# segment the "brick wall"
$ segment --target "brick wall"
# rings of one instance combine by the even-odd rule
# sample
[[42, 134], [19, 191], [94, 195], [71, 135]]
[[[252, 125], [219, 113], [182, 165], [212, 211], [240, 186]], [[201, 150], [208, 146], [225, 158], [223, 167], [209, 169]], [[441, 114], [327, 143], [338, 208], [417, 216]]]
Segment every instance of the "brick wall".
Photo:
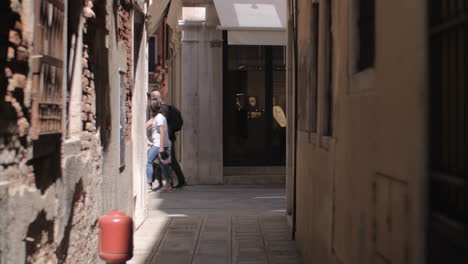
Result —
[[[97, 220], [101, 212], [99, 205], [102, 201], [103, 168], [103, 150], [97, 125], [97, 105], [106, 103], [98, 100], [96, 92], [96, 79], [100, 76], [107, 76], [106, 67], [98, 67], [106, 64], [100, 60], [108, 58], [98, 56], [98, 52], [102, 52], [102, 39], [96, 40], [97, 29], [101, 30], [107, 26], [104, 22], [107, 15], [104, 2], [100, 0], [85, 0], [83, 12], [85, 19], [83, 27], [83, 45], [81, 61], [82, 70], [81, 81], [82, 96], [81, 101], [81, 110], [82, 130], [80, 138], [81, 153], [77, 156], [64, 154], [64, 158], [73, 165], [75, 157], [80, 157], [80, 162], [74, 165], [83, 168], [90, 176], [80, 172], [77, 176], [78, 181], [75, 185], [72, 202], [70, 206], [70, 213], [63, 238], [57, 255], [60, 263], [75, 263], [79, 260], [95, 263], [97, 258], [97, 239], [98, 235]], [[65, 170], [65, 174], [74, 174], [69, 170]]]
[[32, 185], [34, 182], [34, 176], [32, 172], [32, 167], [25, 163], [30, 159], [31, 147], [31, 142], [28, 136], [30, 125], [30, 84], [27, 80], [27, 76], [29, 72], [29, 66], [28, 62], [29, 58], [29, 36], [23, 32], [23, 24], [21, 18], [21, 13], [22, 9], [21, 4], [16, 1], [2, 1], [0, 8], [0, 118], [0, 176], [0, 180], [8, 180], [14, 184], [23, 184]]
[[[70, 9], [72, 17], [79, 18], [84, 14], [86, 18], [83, 33], [83, 53], [81, 58], [82, 68], [81, 83], [67, 87], [82, 89], [81, 106], [82, 131], [79, 140], [73, 137], [63, 141], [60, 134], [55, 135], [56, 145], [31, 140], [31, 88], [33, 76], [30, 69], [32, 59], [29, 55], [34, 31], [31, 12], [35, 11], [34, 1], [2, 0], [0, 4], [0, 237], [9, 243], [0, 243], [0, 263], [97, 263], [97, 219], [102, 212], [114, 208], [131, 208], [131, 190], [127, 193], [121, 190], [128, 189], [128, 181], [123, 184], [110, 171], [119, 172], [112, 162], [108, 163], [106, 175], [103, 154], [106, 150], [103, 142], [110, 139], [110, 119], [119, 117], [110, 113], [109, 56], [118, 56], [116, 49], [109, 48], [106, 41], [109, 31], [110, 23], [116, 16], [120, 22], [118, 40], [124, 42], [127, 50], [127, 70], [125, 75], [127, 126], [126, 136], [130, 139], [131, 123], [131, 104], [133, 89], [133, 80], [131, 6], [130, 1], [122, 1], [116, 13], [109, 14], [108, 2], [104, 0], [85, 0]], [[41, 172], [29, 164], [39, 148], [57, 153], [58, 168], [63, 172], [51, 180], [52, 174], [46, 165]], [[68, 61], [68, 65], [74, 65], [74, 61]], [[109, 181], [117, 187], [109, 187]], [[104, 202], [106, 196], [110, 201]]]
[[133, 84], [133, 67], [132, 44], [132, 30], [131, 9], [132, 11], [131, 1], [127, 0], [122, 0], [118, 8], [118, 16], [119, 20], [118, 29], [118, 41], [124, 41], [127, 53], [127, 70], [123, 77], [125, 85], [126, 93], [126, 113], [127, 117], [126, 134], [126, 139], [131, 139], [132, 108]]
[[[90, 148], [94, 138], [93, 136], [96, 132], [96, 94], [94, 80], [94, 73], [90, 67], [88, 62], [89, 58], [89, 45], [92, 45], [92, 43], [83, 43], [82, 74], [82, 106], [81, 104], [82, 114], [83, 130], [81, 138], [81, 144], [82, 150], [86, 150]], [[85, 23], [85, 32], [88, 25]]]

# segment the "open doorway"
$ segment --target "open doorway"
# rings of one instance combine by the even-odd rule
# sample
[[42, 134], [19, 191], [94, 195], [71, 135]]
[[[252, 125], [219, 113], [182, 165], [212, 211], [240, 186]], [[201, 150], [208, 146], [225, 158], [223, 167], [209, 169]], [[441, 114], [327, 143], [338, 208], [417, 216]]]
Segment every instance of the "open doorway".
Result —
[[285, 46], [263, 46], [229, 45], [225, 42], [223, 64], [224, 68], [223, 113], [224, 166], [285, 166], [286, 128], [287, 123], [286, 116], [286, 82], [285, 59]]

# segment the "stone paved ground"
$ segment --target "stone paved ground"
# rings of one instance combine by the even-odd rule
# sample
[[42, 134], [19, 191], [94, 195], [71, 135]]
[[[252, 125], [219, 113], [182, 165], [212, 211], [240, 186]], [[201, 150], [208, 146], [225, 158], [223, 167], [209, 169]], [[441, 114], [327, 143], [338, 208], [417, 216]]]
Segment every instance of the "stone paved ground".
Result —
[[280, 187], [224, 186], [188, 186], [181, 190], [169, 193], [151, 193], [149, 204], [149, 217], [135, 234], [135, 241], [134, 258], [128, 263], [137, 264], [233, 264], [300, 264], [300, 258], [294, 242], [291, 238], [285, 215], [285, 205], [284, 188]]

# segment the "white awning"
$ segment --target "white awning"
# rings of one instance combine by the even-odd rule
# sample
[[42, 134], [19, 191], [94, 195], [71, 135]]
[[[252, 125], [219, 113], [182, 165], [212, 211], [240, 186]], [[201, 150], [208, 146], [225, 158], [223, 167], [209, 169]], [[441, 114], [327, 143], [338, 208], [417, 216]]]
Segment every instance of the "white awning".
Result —
[[219, 29], [228, 30], [228, 44], [233, 45], [286, 45], [287, 41], [287, 20], [286, 11], [287, 9], [286, 0], [214, 0], [215, 5], [221, 25]]
[[178, 23], [178, 21], [180, 18], [182, 10], [182, 1], [180, 0], [172, 0], [170, 6], [167, 16], [167, 23], [174, 31], [177, 27]]
[[148, 25], [148, 31], [150, 35], [154, 34], [162, 21], [166, 15], [168, 11], [170, 0], [153, 0], [148, 9], [148, 13], [150, 17]]

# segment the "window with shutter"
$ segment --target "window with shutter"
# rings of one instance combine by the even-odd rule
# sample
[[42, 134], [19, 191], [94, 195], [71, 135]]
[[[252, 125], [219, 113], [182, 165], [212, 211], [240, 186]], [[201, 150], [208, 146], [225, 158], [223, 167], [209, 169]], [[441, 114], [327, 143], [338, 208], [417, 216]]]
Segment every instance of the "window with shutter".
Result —
[[63, 0], [36, 0], [35, 5], [35, 24], [34, 35], [33, 58], [32, 108], [32, 120], [31, 135], [33, 139], [37, 139], [42, 135], [58, 134], [62, 133], [62, 126], [63, 96], [62, 92], [63, 70], [63, 61], [64, 13], [64, 4]]
[[31, 137], [33, 140], [33, 157], [31, 161], [34, 168], [36, 186], [43, 194], [61, 175], [61, 147], [62, 125], [63, 97], [64, 49], [64, 0], [35, 0], [35, 20], [32, 69], [33, 68], [31, 130]]

